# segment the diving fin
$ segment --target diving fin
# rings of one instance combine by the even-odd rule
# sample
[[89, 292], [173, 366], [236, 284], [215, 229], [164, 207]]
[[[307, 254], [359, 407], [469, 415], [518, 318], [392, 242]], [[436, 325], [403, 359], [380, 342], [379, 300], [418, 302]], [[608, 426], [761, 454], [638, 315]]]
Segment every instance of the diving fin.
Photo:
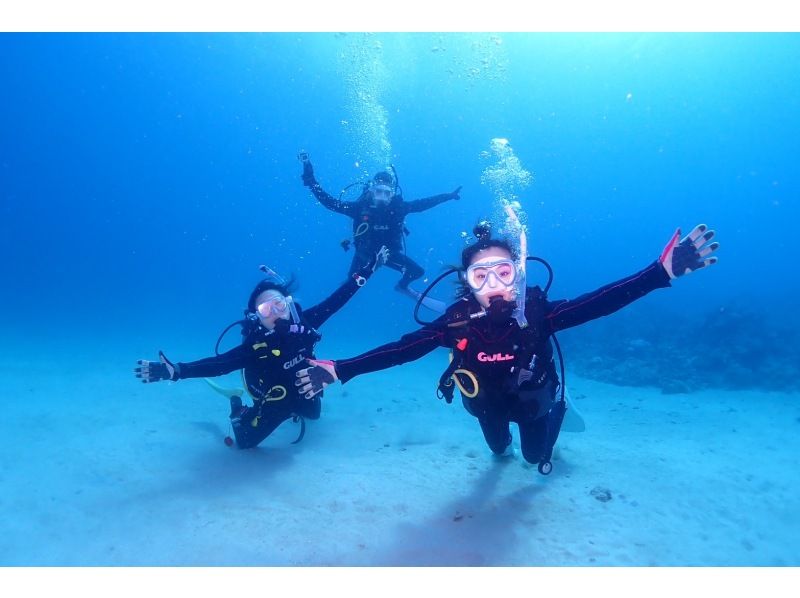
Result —
[[203, 378], [209, 385], [213, 389], [224, 396], [228, 397], [229, 399], [235, 396], [240, 397], [244, 396], [245, 392], [244, 389], [238, 388], [229, 388], [223, 387], [217, 384], [208, 378]]
[[[432, 311], [442, 314], [445, 313], [447, 307], [445, 302], [425, 296], [427, 297], [422, 298], [421, 304]], [[404, 288], [400, 287], [396, 287], [396, 289], [412, 298], [418, 302], [423, 294], [409, 287]]]
[[583, 416], [577, 409], [569, 394], [568, 389], [564, 388], [565, 400], [567, 404], [567, 409], [563, 421], [561, 430], [565, 432], [582, 432], [586, 430], [586, 425]]

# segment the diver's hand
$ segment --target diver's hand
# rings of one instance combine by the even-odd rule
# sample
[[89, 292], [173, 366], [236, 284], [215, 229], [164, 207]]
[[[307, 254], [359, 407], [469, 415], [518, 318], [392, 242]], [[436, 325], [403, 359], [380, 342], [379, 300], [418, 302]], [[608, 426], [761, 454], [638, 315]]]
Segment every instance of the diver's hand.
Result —
[[298, 391], [305, 399], [310, 399], [321, 392], [328, 385], [338, 380], [338, 377], [335, 370], [335, 362], [327, 360], [316, 360], [308, 359], [307, 361], [312, 367], [303, 369], [297, 371], [296, 375], [298, 379], [294, 385], [298, 387]]
[[314, 173], [312, 164], [310, 161], [308, 153], [302, 150], [298, 155], [298, 159], [303, 163], [303, 173], [301, 176], [304, 186], [311, 187], [317, 184]]
[[678, 228], [658, 258], [671, 280], [698, 269], [709, 266], [717, 262], [718, 258], [712, 255], [719, 247], [719, 242], [708, 243], [715, 235], [715, 231], [711, 230], [704, 224], [699, 224], [685, 237], [679, 242], [681, 232]]
[[288, 335], [297, 335], [292, 338], [307, 337], [311, 342], [315, 342], [321, 339], [321, 337], [317, 331], [312, 327], [301, 324], [292, 323], [288, 320], [282, 318], [275, 321], [274, 328], [276, 333], [280, 336], [285, 337]]
[[459, 200], [460, 198], [460, 191], [462, 187], [463, 186], [458, 186], [456, 189], [449, 194], [449, 199]]
[[387, 263], [390, 252], [384, 244], [367, 264], [363, 266], [357, 271], [352, 274], [353, 278], [359, 287], [364, 285], [377, 268]]
[[370, 262], [363, 267], [367, 269], [371, 272], [369, 273], [374, 273], [377, 268], [387, 263], [389, 255], [389, 250], [384, 244], [378, 251]]
[[178, 364], [174, 364], [166, 357], [162, 351], [159, 351], [159, 361], [153, 362], [146, 360], [137, 360], [138, 367], [134, 369], [135, 377], [142, 379], [143, 383], [157, 382], [163, 380], [169, 380], [174, 381], [179, 379], [180, 375], [180, 369]]

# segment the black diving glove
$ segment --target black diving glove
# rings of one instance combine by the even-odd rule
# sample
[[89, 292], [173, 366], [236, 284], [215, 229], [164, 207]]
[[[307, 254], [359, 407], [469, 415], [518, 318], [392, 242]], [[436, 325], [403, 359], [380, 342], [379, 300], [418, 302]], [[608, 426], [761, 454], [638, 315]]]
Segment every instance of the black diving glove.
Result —
[[313, 166], [310, 161], [308, 153], [302, 151], [298, 154], [298, 158], [303, 164], [303, 173], [301, 177], [304, 186], [308, 187], [312, 187], [317, 184], [313, 170]]
[[180, 370], [179, 365], [172, 362], [167, 358], [162, 351], [159, 351], [159, 361], [153, 362], [146, 360], [138, 360], [137, 363], [140, 367], [134, 369], [135, 377], [142, 379], [143, 383], [157, 382], [163, 380], [169, 380], [174, 381], [179, 379], [180, 375]]
[[458, 186], [455, 190], [448, 194], [449, 195], [449, 199], [460, 200], [460, 191], [462, 187], [463, 186]]
[[685, 237], [678, 242], [681, 232], [679, 227], [664, 249], [659, 260], [671, 280], [698, 269], [712, 265], [717, 262], [718, 258], [712, 255], [719, 247], [719, 242], [708, 243], [715, 235], [715, 231], [711, 230], [704, 224], [699, 224]]
[[[320, 365], [313, 365], [309, 368], [302, 369], [297, 371], [296, 375], [298, 379], [295, 383], [299, 393], [306, 399], [310, 399], [321, 392], [325, 386], [333, 383], [338, 379], [335, 375], [334, 363], [330, 361], [321, 361], [317, 362], [323, 364], [328, 367]], [[333, 375], [327, 368], [330, 368], [334, 373]]]
[[376, 253], [371, 260], [352, 275], [358, 285], [359, 286], [363, 286], [373, 273], [381, 266], [387, 263], [390, 252], [384, 244]]

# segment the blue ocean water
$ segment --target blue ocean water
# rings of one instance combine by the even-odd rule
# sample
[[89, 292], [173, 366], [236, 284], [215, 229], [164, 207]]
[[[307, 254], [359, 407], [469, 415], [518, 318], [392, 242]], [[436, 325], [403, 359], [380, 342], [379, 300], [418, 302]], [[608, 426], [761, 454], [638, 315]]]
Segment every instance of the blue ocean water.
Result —
[[[138, 329], [151, 323], [166, 340], [176, 331], [209, 340], [223, 324], [236, 318], [262, 262], [299, 277], [306, 304], [324, 296], [342, 279], [351, 258], [338, 245], [350, 233], [347, 219], [322, 209], [300, 184], [297, 150], [309, 150], [321, 183], [332, 192], [386, 165], [374, 158], [390, 157], [408, 198], [424, 197], [463, 185], [462, 200], [408, 218], [408, 252], [432, 274], [456, 260], [463, 242], [459, 234], [492, 213], [493, 195], [480, 181], [491, 139], [505, 137], [535, 181], [518, 195], [530, 225], [531, 252], [551, 260], [557, 275], [552, 297], [570, 297], [627, 274], [656, 257], [676, 225], [685, 231], [702, 220], [716, 229], [723, 245], [718, 266], [647, 300], [650, 307], [694, 314], [736, 300], [781, 319], [798, 296], [791, 240], [798, 209], [798, 83], [791, 73], [800, 49], [799, 36], [778, 34], [281, 34], [8, 34], [0, 37], [3, 101], [0, 153], [4, 264], [3, 327], [29, 336], [44, 331], [54, 313], [69, 334], [126, 324]], [[361, 308], [343, 311], [337, 320], [357, 329], [370, 320], [365, 346], [412, 326], [410, 303], [383, 289], [369, 289]]]
[[[0, 249], [3, 254], [0, 323], [6, 343], [6, 376], [29, 376], [18, 364], [35, 363], [36, 371], [97, 370], [98, 382], [88, 392], [103, 394], [101, 375], [127, 381], [136, 358], [155, 358], [158, 348], [182, 362], [209, 356], [222, 329], [240, 316], [263, 263], [300, 281], [296, 297], [305, 307], [325, 298], [345, 277], [352, 255], [339, 246], [350, 234], [350, 221], [319, 206], [300, 181], [299, 149], [309, 152], [321, 185], [333, 193], [393, 163], [408, 200], [462, 188], [461, 199], [408, 217], [407, 253], [425, 268], [427, 281], [458, 259], [465, 237], [480, 218], [497, 218], [497, 197], [481, 177], [493, 163], [492, 139], [505, 138], [533, 182], [515, 191], [528, 223], [530, 252], [549, 260], [556, 274], [550, 298], [571, 298], [636, 271], [655, 259], [677, 226], [686, 232], [702, 221], [718, 231], [719, 263], [646, 297], [620, 313], [563, 334], [568, 368], [583, 376], [613, 383], [660, 386], [669, 394], [700, 388], [797, 390], [800, 359], [799, 279], [796, 274], [795, 226], [800, 212], [800, 80], [796, 77], [800, 40], [796, 34], [363, 34], [359, 33], [197, 34], [0, 34]], [[398, 273], [383, 269], [325, 326], [319, 357], [348, 357], [414, 329], [413, 302], [393, 291]], [[447, 300], [450, 285], [442, 283], [437, 296]]]

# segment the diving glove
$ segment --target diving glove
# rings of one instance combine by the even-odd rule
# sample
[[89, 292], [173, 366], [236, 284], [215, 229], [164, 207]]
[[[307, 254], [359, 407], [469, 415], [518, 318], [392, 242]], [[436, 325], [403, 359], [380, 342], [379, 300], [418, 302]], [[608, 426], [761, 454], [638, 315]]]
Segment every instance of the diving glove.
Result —
[[157, 382], [163, 380], [169, 380], [174, 381], [179, 379], [180, 375], [180, 370], [179, 365], [172, 362], [167, 358], [162, 351], [159, 351], [159, 361], [153, 362], [146, 360], [138, 360], [137, 362], [140, 367], [134, 369], [135, 377], [142, 379], [143, 383]]
[[449, 194], [450, 195], [450, 199], [459, 200], [460, 198], [460, 191], [462, 187], [463, 186], [458, 186], [454, 191]]
[[719, 259], [712, 255], [718, 248], [720, 244], [716, 242], [708, 244], [715, 235], [715, 231], [711, 230], [704, 224], [699, 224], [685, 237], [679, 242], [681, 232], [678, 228], [658, 258], [671, 280], [693, 271], [716, 263]]
[[301, 177], [304, 186], [308, 187], [312, 187], [317, 184], [313, 170], [313, 166], [310, 161], [308, 154], [302, 151], [298, 156], [303, 165], [303, 173]]
[[321, 360], [308, 361], [313, 365], [309, 368], [298, 370], [296, 374], [298, 378], [295, 382], [299, 392], [304, 398], [309, 399], [323, 391], [324, 387], [335, 382], [338, 378], [335, 373], [334, 362]]

